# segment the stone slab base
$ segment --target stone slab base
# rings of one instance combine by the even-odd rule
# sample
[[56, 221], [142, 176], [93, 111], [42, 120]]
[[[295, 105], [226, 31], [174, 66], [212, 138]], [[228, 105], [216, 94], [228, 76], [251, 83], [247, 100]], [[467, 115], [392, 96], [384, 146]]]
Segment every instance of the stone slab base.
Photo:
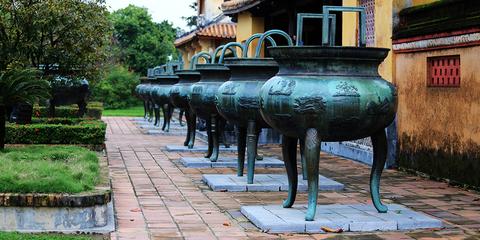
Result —
[[187, 135], [187, 131], [186, 130], [182, 130], [170, 129], [169, 133], [162, 130], [160, 128], [158, 129], [152, 129], [146, 130], [146, 134], [151, 135], [159, 135], [170, 136]]
[[[201, 179], [214, 191], [246, 192], [265, 191], [277, 192], [280, 191], [288, 191], [288, 180], [286, 174], [254, 174], [254, 184], [247, 184], [247, 178], [246, 173], [241, 177], [231, 174], [204, 174]], [[325, 177], [319, 174], [319, 190], [343, 190], [344, 185], [331, 179]], [[300, 174], [297, 189], [298, 192], [307, 192], [307, 181], [303, 180]]]
[[33, 232], [48, 232], [71, 233], [92, 233], [105, 234], [115, 230], [115, 225], [113, 203], [111, 202], [105, 205], [99, 205], [91, 207], [76, 207], [72, 208], [62, 207], [55, 208], [51, 207], [0, 207], [0, 231]]
[[254, 224], [264, 232], [281, 233], [287, 232], [302, 233], [319, 233], [323, 232], [322, 227], [327, 227], [333, 229], [342, 229], [344, 232], [385, 231], [412, 230], [430, 228], [441, 228], [443, 225], [441, 221], [397, 204], [388, 204], [388, 213], [378, 213], [372, 204], [358, 204], [346, 205], [335, 204], [331, 205], [318, 205], [315, 221], [304, 221], [306, 206], [295, 206], [292, 208], [284, 208], [279, 205], [255, 206], [245, 206], [241, 207], [241, 212]]
[[[219, 157], [217, 162], [211, 162], [209, 159], [201, 157], [183, 157], [179, 160], [185, 167], [190, 168], [218, 168], [233, 167], [237, 167], [237, 157]], [[275, 158], [269, 157], [264, 157], [263, 160], [255, 160], [255, 167], [268, 168], [284, 168], [284, 163], [280, 160]], [[247, 162], [245, 162], [245, 167], [247, 166]]]
[[[179, 145], [166, 145], [166, 150], [168, 151], [187, 152], [206, 152], [208, 147], [206, 146], [195, 146], [191, 149], [190, 150], [187, 146]], [[237, 152], [237, 147], [232, 145], [228, 148], [223, 147], [225, 146], [220, 146], [219, 150], [222, 152]]]

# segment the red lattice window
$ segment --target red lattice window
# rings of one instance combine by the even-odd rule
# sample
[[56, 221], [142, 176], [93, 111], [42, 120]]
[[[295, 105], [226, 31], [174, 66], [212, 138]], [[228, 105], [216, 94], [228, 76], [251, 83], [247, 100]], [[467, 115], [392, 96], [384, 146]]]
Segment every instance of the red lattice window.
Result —
[[459, 54], [454, 56], [428, 57], [427, 60], [427, 85], [430, 87], [460, 87], [460, 80], [461, 82], [460, 73], [460, 58]]
[[365, 7], [366, 15], [366, 42], [367, 46], [374, 46], [375, 44], [375, 0], [361, 0], [360, 2], [360, 6]]

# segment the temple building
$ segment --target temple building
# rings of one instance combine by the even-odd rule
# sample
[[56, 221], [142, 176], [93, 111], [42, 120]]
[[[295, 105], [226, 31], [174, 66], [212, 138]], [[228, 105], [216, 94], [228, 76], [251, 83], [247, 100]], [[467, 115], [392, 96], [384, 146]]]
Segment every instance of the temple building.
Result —
[[204, 51], [207, 52], [212, 52], [219, 46], [232, 41], [235, 41], [236, 35], [236, 24], [232, 22], [230, 18], [224, 15], [220, 9], [222, 2], [221, 0], [198, 0], [197, 3], [198, 12], [197, 19], [197, 27], [193, 30], [182, 35], [177, 38], [174, 44], [181, 54], [186, 68], [190, 65], [190, 60], [196, 53]]

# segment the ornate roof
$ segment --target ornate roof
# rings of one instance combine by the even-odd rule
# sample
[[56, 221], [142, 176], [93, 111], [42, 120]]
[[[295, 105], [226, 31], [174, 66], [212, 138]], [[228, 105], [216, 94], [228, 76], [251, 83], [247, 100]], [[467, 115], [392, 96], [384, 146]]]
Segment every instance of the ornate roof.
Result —
[[207, 38], [230, 39], [234, 39], [236, 36], [236, 23], [213, 23], [208, 25], [194, 31], [175, 40], [175, 45], [176, 47], [180, 46], [190, 41], [196, 37], [201, 38]]
[[233, 14], [241, 12], [249, 9], [259, 4], [265, 0], [231, 0], [225, 2], [221, 5], [222, 11], [226, 14]]

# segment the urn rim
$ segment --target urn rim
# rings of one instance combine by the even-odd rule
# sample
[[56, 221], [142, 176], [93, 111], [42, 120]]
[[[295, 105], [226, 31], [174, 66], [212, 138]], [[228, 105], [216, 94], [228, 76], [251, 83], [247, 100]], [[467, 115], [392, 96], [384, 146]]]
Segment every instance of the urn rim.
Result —
[[387, 48], [365, 47], [337, 46], [313, 46], [284, 46], [268, 47], [267, 50], [270, 55], [275, 59], [280, 59], [285, 60], [289, 59], [293, 61], [301, 59], [347, 59], [370, 60], [376, 60], [383, 61], [387, 56], [390, 50]]

